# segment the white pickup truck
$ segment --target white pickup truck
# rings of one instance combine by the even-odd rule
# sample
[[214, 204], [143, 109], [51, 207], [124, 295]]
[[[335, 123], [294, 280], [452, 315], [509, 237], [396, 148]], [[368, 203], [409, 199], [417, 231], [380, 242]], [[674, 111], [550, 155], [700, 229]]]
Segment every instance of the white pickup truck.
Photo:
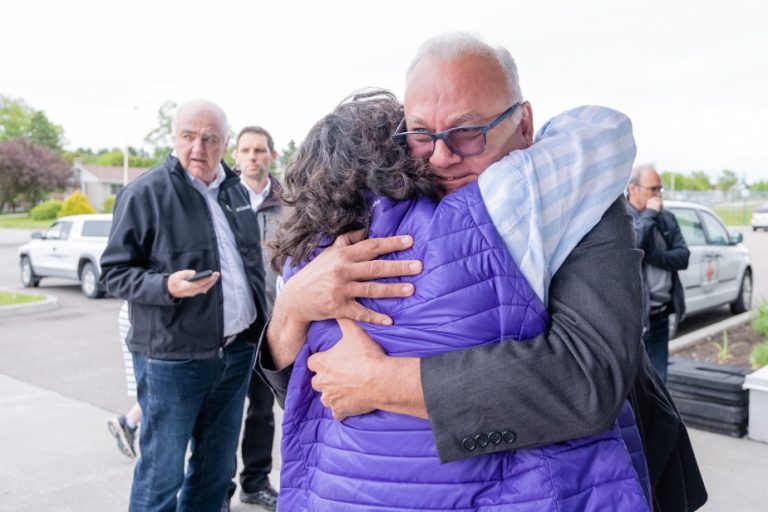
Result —
[[102, 298], [106, 291], [99, 285], [100, 269], [100, 258], [106, 246], [112, 220], [112, 214], [90, 214], [60, 217], [44, 233], [36, 232], [32, 233], [30, 242], [20, 247], [19, 252], [22, 284], [26, 287], [37, 287], [43, 277], [58, 277], [79, 280], [84, 294], [90, 298]]

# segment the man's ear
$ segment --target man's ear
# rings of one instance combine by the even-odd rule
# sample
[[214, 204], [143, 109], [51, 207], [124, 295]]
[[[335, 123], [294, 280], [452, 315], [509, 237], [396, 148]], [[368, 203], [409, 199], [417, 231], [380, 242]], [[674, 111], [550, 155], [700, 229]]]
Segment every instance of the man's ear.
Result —
[[527, 146], [532, 146], [535, 133], [534, 129], [532, 109], [530, 104], [528, 101], [524, 101], [521, 105], [522, 115], [520, 121], [521, 134], [523, 135]]

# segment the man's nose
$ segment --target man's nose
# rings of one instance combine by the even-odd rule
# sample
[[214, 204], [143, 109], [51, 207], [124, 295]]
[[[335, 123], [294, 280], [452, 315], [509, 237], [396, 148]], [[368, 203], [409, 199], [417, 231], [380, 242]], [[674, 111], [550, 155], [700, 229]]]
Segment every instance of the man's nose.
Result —
[[439, 139], [435, 141], [435, 145], [433, 153], [429, 160], [430, 165], [437, 168], [445, 168], [461, 160], [461, 157], [452, 152], [445, 143], [445, 141]]
[[205, 151], [205, 147], [202, 138], [195, 138], [192, 144], [192, 147], [193, 151], [197, 152], [197, 153]]

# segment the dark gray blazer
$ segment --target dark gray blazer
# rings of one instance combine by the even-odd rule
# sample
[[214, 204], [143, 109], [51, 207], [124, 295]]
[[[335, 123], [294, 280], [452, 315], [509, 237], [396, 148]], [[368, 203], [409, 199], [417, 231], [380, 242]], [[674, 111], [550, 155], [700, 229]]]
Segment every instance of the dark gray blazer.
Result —
[[[534, 447], [590, 435], [606, 430], [616, 418], [634, 379], [641, 349], [642, 319], [641, 251], [635, 249], [632, 221], [623, 198], [618, 198], [593, 230], [584, 237], [554, 276], [549, 293], [550, 331], [530, 340], [487, 345], [421, 359], [422, 386], [439, 456], [445, 462], [490, 453]], [[463, 439], [493, 432], [511, 432], [501, 444], [488, 443], [469, 452], [463, 445]]]

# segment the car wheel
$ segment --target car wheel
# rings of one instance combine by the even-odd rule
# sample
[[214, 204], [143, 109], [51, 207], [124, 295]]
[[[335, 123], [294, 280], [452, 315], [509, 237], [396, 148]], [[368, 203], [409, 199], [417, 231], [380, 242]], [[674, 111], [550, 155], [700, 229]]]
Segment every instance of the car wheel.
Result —
[[749, 310], [752, 306], [752, 278], [751, 271], [746, 270], [742, 279], [739, 295], [735, 301], [730, 304], [730, 309], [733, 314], [739, 314]]
[[36, 275], [32, 267], [31, 262], [27, 256], [21, 258], [21, 279], [23, 286], [29, 288], [38, 286], [41, 278]]
[[104, 298], [105, 292], [99, 284], [97, 274], [94, 265], [88, 261], [83, 267], [80, 274], [81, 288], [82, 292], [89, 298]]

